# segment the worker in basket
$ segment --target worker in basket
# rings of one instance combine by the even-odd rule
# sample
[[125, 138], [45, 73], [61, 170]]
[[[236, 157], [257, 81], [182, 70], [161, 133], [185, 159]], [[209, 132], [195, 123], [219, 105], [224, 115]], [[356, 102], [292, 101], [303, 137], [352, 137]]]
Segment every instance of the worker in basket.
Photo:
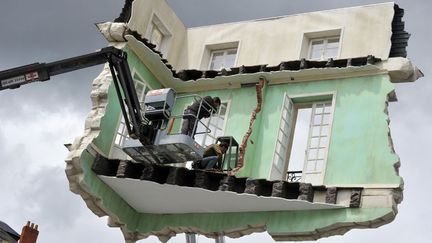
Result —
[[202, 160], [195, 161], [192, 166], [195, 169], [202, 169], [209, 170], [211, 169], [222, 170], [223, 155], [225, 154], [228, 149], [229, 145], [227, 142], [221, 142], [218, 144], [212, 144], [206, 147]]
[[187, 107], [184, 111], [183, 121], [181, 129], [181, 133], [193, 137], [194, 134], [198, 125], [195, 125], [195, 123], [203, 118], [209, 118], [212, 112], [215, 113], [221, 104], [221, 101], [219, 97], [206, 96], [202, 99], [197, 100]]

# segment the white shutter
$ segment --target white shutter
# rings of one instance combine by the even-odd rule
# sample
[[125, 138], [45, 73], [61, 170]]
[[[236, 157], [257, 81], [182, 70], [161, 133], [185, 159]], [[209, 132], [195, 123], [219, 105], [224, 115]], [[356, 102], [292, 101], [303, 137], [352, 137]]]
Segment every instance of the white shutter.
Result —
[[283, 180], [286, 176], [285, 165], [287, 162], [287, 153], [289, 145], [291, 130], [293, 122], [293, 117], [294, 105], [291, 99], [285, 93], [284, 97], [278, 134], [276, 142], [275, 151], [273, 158], [271, 170], [270, 171], [269, 180]]
[[325, 163], [326, 164], [329, 140], [331, 118], [332, 116], [332, 105], [331, 100], [327, 102], [318, 102], [313, 104], [307, 145], [304, 166], [302, 173], [302, 182], [311, 183], [314, 185], [321, 185], [323, 182]]

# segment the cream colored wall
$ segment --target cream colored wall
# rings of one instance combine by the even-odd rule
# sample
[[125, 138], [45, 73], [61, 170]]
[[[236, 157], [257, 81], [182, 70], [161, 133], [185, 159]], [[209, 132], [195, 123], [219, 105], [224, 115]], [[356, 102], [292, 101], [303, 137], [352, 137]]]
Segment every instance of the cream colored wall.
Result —
[[236, 66], [262, 64], [277, 65], [282, 61], [297, 60], [301, 58], [307, 58], [306, 54], [308, 50], [309, 40], [304, 36], [317, 37], [313, 33], [331, 30], [341, 32], [341, 46], [339, 58], [345, 58], [372, 55], [387, 60], [391, 46], [391, 27], [394, 11], [394, 3], [387, 3], [308, 13], [282, 17], [199, 27], [187, 29], [169, 6], [165, 0], [137, 0], [133, 2], [132, 15], [129, 25], [131, 29], [136, 30], [148, 38], [149, 34], [149, 25], [152, 15], [156, 14], [172, 34], [169, 45], [167, 58], [176, 70], [186, 69], [208, 69], [208, 61], [211, 55], [208, 46], [214, 49], [218, 48], [217, 44], [238, 42], [239, 47]]
[[393, 17], [393, 9], [394, 3], [381, 4], [301, 14], [291, 16], [268, 19], [208, 26], [188, 29], [189, 68], [207, 69], [202, 64], [202, 59], [206, 45], [227, 42], [240, 41], [236, 66], [261, 64], [278, 65], [281, 61], [296, 60], [301, 59], [301, 52], [304, 33], [336, 29], [341, 29], [341, 43], [340, 58], [374, 55], [387, 60], [391, 46], [391, 24]]
[[132, 11], [131, 18], [128, 24], [129, 28], [137, 31], [146, 38], [149, 38], [151, 26], [150, 24], [153, 17], [155, 15], [160, 19], [171, 34], [168, 45], [165, 58], [177, 69], [183, 67], [187, 62], [186, 58], [187, 56], [186, 42], [187, 38], [186, 34], [187, 32], [186, 28], [170, 7], [165, 0], [134, 0], [132, 7]]

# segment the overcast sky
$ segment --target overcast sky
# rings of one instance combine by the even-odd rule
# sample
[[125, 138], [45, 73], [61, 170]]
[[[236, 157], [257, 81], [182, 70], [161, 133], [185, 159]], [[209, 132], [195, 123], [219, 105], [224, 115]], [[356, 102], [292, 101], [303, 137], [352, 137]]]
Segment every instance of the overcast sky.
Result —
[[[38, 242], [47, 243], [104, 242], [108, 243], [123, 242], [123, 236], [118, 228], [109, 228], [106, 224], [106, 218], [99, 218], [90, 211], [80, 197], [70, 192], [64, 171], [67, 152], [63, 145], [83, 133], [84, 120], [90, 110], [90, 92], [91, 82], [101, 70], [101, 66], [55, 77], [49, 82], [24, 86], [20, 89], [1, 91], [0, 97], [0, 220], [6, 222], [19, 233], [27, 220], [31, 220], [40, 225], [40, 234]], [[429, 96], [432, 90], [430, 79], [432, 33], [430, 25], [431, 21], [432, 1], [424, 0], [399, 0], [398, 4], [407, 11], [405, 17], [407, 31], [412, 34], [408, 49], [409, 58], [424, 72], [425, 77], [414, 83], [398, 84], [396, 90], [400, 102], [390, 104], [391, 131], [396, 151], [400, 157], [402, 165], [400, 172], [405, 181], [404, 201], [399, 206], [399, 213], [394, 222], [377, 229], [365, 230], [353, 230], [345, 235], [319, 240], [324, 243], [339, 243], [344, 242], [357, 243], [381, 241], [397, 243], [414, 242], [429, 242], [432, 237], [432, 211], [430, 191], [432, 166], [428, 153], [431, 149], [432, 119]], [[117, 17], [123, 6], [123, 1], [117, 0], [68, 1], [48, 0], [1, 0], [0, 5], [0, 70], [36, 62], [48, 62], [90, 52], [103, 47], [107, 44], [93, 24], [112, 20]], [[259, 18], [382, 2], [384, 1], [359, 1], [337, 0], [316, 1], [308, 0], [212, 0], [167, 0], [188, 27]], [[273, 242], [265, 232], [234, 240], [227, 238], [227, 242]], [[184, 242], [184, 236], [179, 236], [168, 242]], [[151, 237], [139, 242], [156, 242], [156, 238]], [[199, 242], [214, 242], [200, 237]]]

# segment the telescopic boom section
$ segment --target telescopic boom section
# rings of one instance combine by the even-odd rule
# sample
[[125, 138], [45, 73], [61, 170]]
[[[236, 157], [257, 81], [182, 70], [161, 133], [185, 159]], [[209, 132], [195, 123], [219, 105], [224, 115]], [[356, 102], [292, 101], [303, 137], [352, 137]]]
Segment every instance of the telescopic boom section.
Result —
[[139, 102], [127, 60], [127, 55], [124, 51], [111, 47], [107, 47], [96, 52], [62, 60], [49, 63], [36, 63], [7, 70], [0, 72], [0, 90], [18, 88], [22, 85], [39, 81], [44, 81], [49, 80], [52, 76], [98, 65], [108, 62], [109, 64], [112, 76], [128, 132], [130, 137], [135, 138], [139, 138], [146, 135], [140, 134], [144, 125]]

